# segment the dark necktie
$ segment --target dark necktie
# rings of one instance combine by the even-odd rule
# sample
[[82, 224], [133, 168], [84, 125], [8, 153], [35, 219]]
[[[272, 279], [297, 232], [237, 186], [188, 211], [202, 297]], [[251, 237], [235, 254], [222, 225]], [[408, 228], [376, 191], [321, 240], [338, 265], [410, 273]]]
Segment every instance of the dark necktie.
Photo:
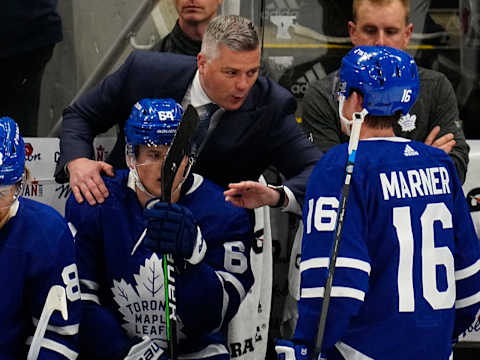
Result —
[[200, 149], [203, 142], [207, 135], [210, 123], [210, 119], [214, 112], [219, 109], [219, 105], [212, 103], [208, 103], [197, 108], [199, 116], [199, 124], [198, 126], [192, 142], [192, 149], [193, 153], [198, 155]]

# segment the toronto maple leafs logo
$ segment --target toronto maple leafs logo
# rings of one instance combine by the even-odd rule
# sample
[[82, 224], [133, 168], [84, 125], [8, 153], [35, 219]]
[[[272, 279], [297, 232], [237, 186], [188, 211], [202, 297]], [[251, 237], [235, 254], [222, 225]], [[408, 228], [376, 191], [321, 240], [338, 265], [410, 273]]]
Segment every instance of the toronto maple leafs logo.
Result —
[[[160, 341], [160, 346], [165, 349], [167, 345], [167, 325], [165, 311], [166, 301], [165, 301], [164, 278], [162, 262], [154, 252], [151, 257], [145, 259], [145, 266], [140, 266], [139, 273], [134, 275], [136, 284], [135, 288], [123, 279], [119, 281], [114, 280], [112, 290], [114, 295], [114, 299], [119, 306], [119, 310], [126, 322], [122, 326], [130, 336], [136, 336], [140, 337], [147, 335], [152, 339]], [[177, 330], [181, 327], [177, 316]], [[177, 336], [183, 337], [180, 333]]]
[[399, 121], [398, 119], [398, 123], [400, 126], [402, 131], [404, 132], [408, 132], [413, 131], [416, 127], [415, 122], [416, 124], [416, 115], [411, 115], [408, 113], [405, 115], [400, 117]]

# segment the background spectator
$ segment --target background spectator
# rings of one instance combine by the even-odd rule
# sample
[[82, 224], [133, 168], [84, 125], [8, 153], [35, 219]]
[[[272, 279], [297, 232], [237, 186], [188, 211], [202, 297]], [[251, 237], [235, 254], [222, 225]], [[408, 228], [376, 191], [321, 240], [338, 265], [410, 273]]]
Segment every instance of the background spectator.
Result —
[[37, 136], [38, 112], [40, 97], [41, 82], [45, 67], [52, 55], [55, 44], [62, 40], [62, 29], [60, 17], [56, 11], [57, 0], [45, 0], [41, 1], [31, 0], [20, 1], [16, 0], [5, 0], [0, 15], [0, 76], [2, 83], [0, 90], [0, 115], [7, 115], [15, 118], [18, 123], [23, 136]]

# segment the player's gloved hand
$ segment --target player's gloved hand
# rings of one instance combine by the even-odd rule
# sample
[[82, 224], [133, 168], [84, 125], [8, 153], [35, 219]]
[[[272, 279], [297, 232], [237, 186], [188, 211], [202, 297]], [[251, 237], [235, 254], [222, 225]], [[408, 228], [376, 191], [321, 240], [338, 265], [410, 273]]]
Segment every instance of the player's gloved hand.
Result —
[[145, 359], [156, 360], [168, 360], [167, 356], [157, 342], [151, 339], [147, 336], [144, 336], [141, 342], [131, 347], [129, 352], [123, 360], [141, 360]]
[[145, 236], [144, 244], [153, 251], [163, 254], [171, 254], [178, 258], [183, 259], [194, 265], [199, 263], [204, 257], [206, 250], [206, 244], [201, 234], [200, 230], [196, 225], [193, 215], [189, 209], [181, 205], [162, 202], [158, 199], [151, 199], [146, 204], [144, 214], [148, 220], [146, 238]]
[[291, 341], [285, 340], [277, 340], [275, 346], [275, 350], [277, 353], [277, 360], [306, 360], [310, 359], [310, 353], [308, 349], [305, 345], [300, 344], [296, 345]]

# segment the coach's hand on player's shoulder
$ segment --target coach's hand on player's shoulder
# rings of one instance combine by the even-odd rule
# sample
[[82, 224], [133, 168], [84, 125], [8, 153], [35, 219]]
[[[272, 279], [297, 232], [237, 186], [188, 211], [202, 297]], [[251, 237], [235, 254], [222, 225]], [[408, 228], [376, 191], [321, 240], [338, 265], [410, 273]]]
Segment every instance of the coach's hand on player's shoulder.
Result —
[[206, 244], [197, 225], [192, 212], [186, 207], [179, 204], [170, 204], [155, 198], [148, 201], [145, 206], [144, 214], [147, 219], [147, 230], [144, 244], [153, 251], [162, 254], [172, 254], [178, 260], [184, 260], [194, 265], [199, 263], [204, 257], [206, 250]]
[[243, 182], [229, 184], [229, 189], [224, 192], [225, 200], [230, 202], [236, 206], [250, 209], [254, 209], [265, 205], [274, 206], [278, 203], [280, 196], [279, 192], [261, 183], [253, 181], [241, 181]]
[[440, 126], [435, 126], [426, 138], [424, 143], [431, 146], [444, 150], [448, 154], [452, 150], [456, 143], [454, 139], [454, 133], [448, 133], [436, 139], [440, 131]]
[[106, 197], [108, 197], [109, 193], [101, 176], [102, 172], [109, 176], [114, 176], [114, 171], [112, 166], [102, 161], [97, 161], [86, 158], [78, 158], [68, 162], [67, 167], [69, 175], [70, 186], [77, 202], [82, 203], [85, 198], [89, 204], [93, 206], [97, 203], [103, 203]]

